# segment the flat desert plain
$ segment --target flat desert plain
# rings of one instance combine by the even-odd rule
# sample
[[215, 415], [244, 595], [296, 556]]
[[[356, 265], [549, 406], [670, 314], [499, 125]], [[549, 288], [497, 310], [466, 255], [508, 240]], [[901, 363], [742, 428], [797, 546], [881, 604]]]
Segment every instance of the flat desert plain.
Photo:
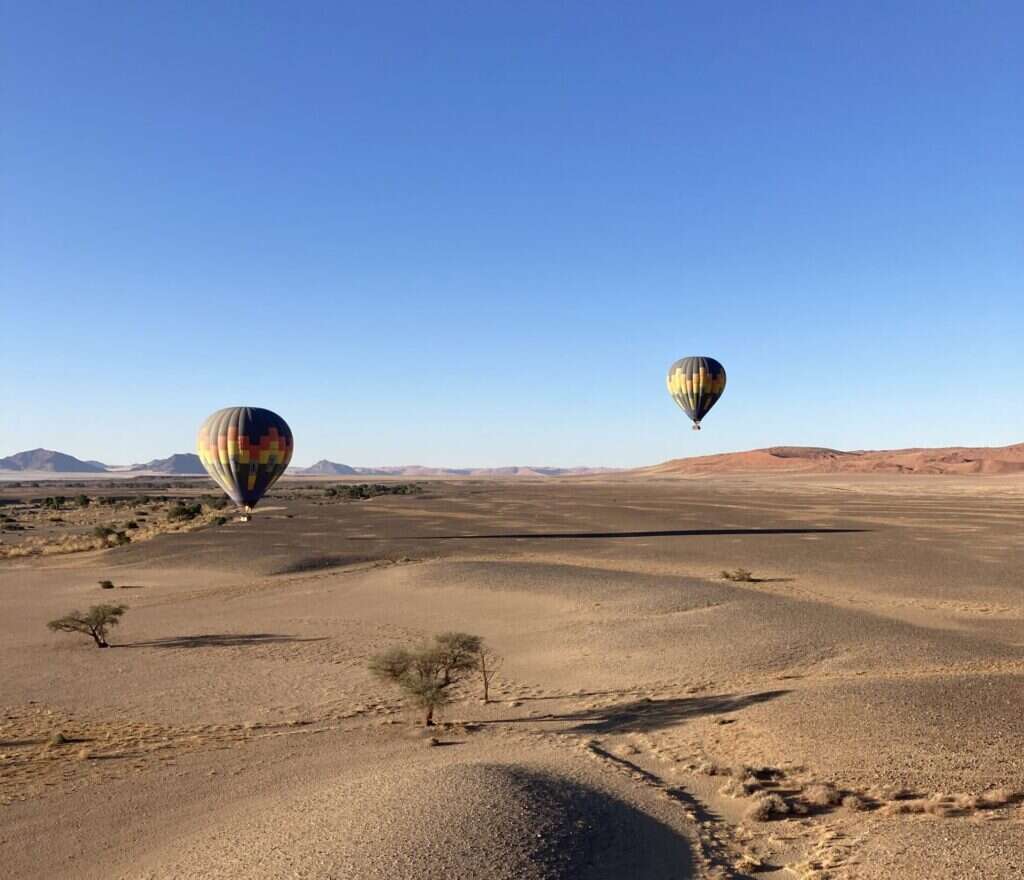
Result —
[[[693, 877], [1020, 878], [1024, 863], [1024, 476], [717, 475], [425, 481], [419, 494], [348, 501], [324, 496], [325, 483], [285, 481], [272, 491], [252, 520], [165, 534], [104, 550], [0, 560], [0, 863], [6, 876], [22, 878], [688, 878]], [[398, 690], [370, 677], [366, 662], [373, 653], [447, 630], [478, 633], [505, 658], [486, 706], [470, 681], [429, 732]], [[54, 616], [107, 600], [130, 606], [107, 651], [45, 627]], [[734, 583], [719, 573], [740, 568], [753, 579]]]

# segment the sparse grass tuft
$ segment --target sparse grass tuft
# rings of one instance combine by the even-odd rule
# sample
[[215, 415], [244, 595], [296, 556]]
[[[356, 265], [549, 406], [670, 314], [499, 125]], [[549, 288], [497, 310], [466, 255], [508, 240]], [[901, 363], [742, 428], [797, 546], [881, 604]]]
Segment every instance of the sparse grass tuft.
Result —
[[1020, 798], [1020, 793], [1004, 787], [1000, 787], [983, 791], [977, 798], [978, 805], [983, 808], [991, 808], [1004, 806], [1013, 802]]
[[859, 812], [868, 809], [868, 803], [859, 796], [855, 794], [848, 794], [842, 798], [841, 803], [843, 807], [851, 811]]
[[767, 821], [785, 816], [791, 812], [790, 807], [782, 797], [777, 794], [762, 792], [755, 797], [745, 813], [745, 818], [756, 821]]
[[824, 808], [838, 805], [842, 799], [841, 792], [833, 785], [826, 783], [815, 783], [804, 788], [800, 796], [804, 803], [812, 807]]

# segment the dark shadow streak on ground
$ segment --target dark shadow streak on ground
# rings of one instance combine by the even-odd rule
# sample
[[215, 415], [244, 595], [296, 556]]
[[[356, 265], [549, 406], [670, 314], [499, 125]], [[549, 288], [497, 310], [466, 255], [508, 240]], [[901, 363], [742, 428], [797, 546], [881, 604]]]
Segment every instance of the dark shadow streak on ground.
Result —
[[795, 528], [774, 528], [762, 529], [753, 528], [749, 529], [706, 529], [617, 532], [560, 532], [475, 534], [430, 536], [392, 536], [392, 540], [403, 539], [407, 540], [411, 539], [429, 541], [484, 539], [594, 539], [680, 537], [758, 535], [844, 534], [871, 531], [867, 529]]
[[118, 645], [115, 647], [130, 648], [152, 647], [163, 648], [228, 647], [323, 641], [326, 638], [300, 638], [281, 634], [257, 633], [255, 634], [204, 634], [172, 637]]
[[630, 694], [635, 694], [639, 691], [635, 689], [630, 691], [603, 691], [579, 692], [564, 694], [555, 694], [540, 696], [517, 696], [515, 699], [520, 702], [581, 699], [587, 697], [612, 696], [617, 696], [621, 697]]
[[488, 720], [476, 723], [485, 724], [559, 722], [576, 722], [569, 732], [604, 734], [624, 732], [649, 732], [701, 716], [721, 714], [740, 710], [787, 694], [789, 690], [775, 690], [740, 696], [732, 695], [655, 700], [645, 699], [604, 707], [583, 709], [574, 712]]

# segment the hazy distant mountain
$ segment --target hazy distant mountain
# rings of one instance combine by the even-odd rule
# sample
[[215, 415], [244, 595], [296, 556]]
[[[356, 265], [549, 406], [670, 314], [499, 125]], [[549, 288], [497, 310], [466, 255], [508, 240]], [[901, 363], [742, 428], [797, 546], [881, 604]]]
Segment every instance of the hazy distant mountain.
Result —
[[293, 469], [295, 472], [310, 475], [354, 475], [358, 473], [356, 469], [346, 464], [338, 463], [324, 459], [307, 468], [299, 468]]
[[162, 459], [157, 459], [144, 464], [133, 465], [129, 470], [134, 471], [143, 471], [163, 474], [186, 475], [202, 475], [207, 473], [198, 456], [192, 453], [178, 453]]
[[89, 473], [106, 472], [107, 467], [101, 463], [93, 461], [83, 461], [66, 454], [40, 448], [34, 450], [24, 451], [5, 458], [0, 459], [0, 470], [19, 471], [39, 471], [63, 473]]
[[399, 466], [355, 467], [326, 460], [322, 460], [307, 468], [289, 468], [288, 473], [292, 475], [371, 476], [402, 476], [407, 477], [452, 476], [558, 476], [609, 472], [614, 469], [581, 467], [571, 468], [510, 466], [493, 468], [448, 468], [413, 465]]
[[960, 447], [859, 451], [848, 452], [818, 447], [773, 447], [748, 451], [670, 460], [661, 464], [632, 471], [636, 475], [683, 475], [697, 473], [786, 472], [823, 473], [968, 474], [1004, 474], [1024, 471], [1024, 443], [1003, 447]]

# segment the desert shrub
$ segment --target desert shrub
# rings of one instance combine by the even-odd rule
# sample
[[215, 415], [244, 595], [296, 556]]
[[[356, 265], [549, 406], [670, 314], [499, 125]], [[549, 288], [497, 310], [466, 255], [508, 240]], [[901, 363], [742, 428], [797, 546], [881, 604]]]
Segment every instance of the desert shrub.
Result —
[[214, 524], [218, 526], [223, 526], [228, 522], [228, 518], [224, 516], [219, 516], [214, 519]]
[[114, 529], [108, 526], [104, 526], [96, 526], [93, 530], [93, 535], [98, 538], [105, 539], [116, 532]]
[[1000, 787], [987, 790], [978, 795], [978, 804], [985, 808], [990, 808], [1002, 806], [1011, 803], [1019, 798], [1020, 794], [1006, 787]]
[[842, 797], [841, 792], [832, 785], [827, 783], [815, 783], [804, 788], [800, 795], [803, 802], [810, 806], [823, 808], [838, 805]]
[[760, 793], [753, 800], [745, 813], [746, 818], [756, 821], [766, 821], [790, 814], [790, 807], [782, 797], [773, 793]]
[[114, 589], [114, 583], [110, 580], [101, 580], [97, 582], [102, 589]]
[[46, 625], [53, 631], [77, 633], [91, 636], [98, 647], [103, 648], [109, 647], [107, 635], [109, 629], [119, 624], [121, 618], [127, 609], [125, 605], [103, 604], [92, 606], [86, 614], [75, 610], [60, 618], [51, 621]]
[[393, 648], [372, 657], [368, 664], [370, 672], [379, 678], [399, 685], [424, 712], [424, 726], [432, 726], [435, 710], [450, 702], [450, 688], [478, 669], [478, 655], [484, 642], [480, 637], [458, 632], [447, 632], [435, 636], [434, 641], [414, 648]]
[[730, 779], [719, 789], [719, 793], [726, 796], [734, 798], [744, 798], [749, 797], [760, 790], [760, 784], [751, 775], [743, 779]]
[[167, 518], [173, 521], [188, 521], [194, 519], [202, 513], [202, 504], [198, 503], [186, 504], [180, 501], [168, 511]]
[[77, 506], [81, 508], [88, 507], [90, 503], [90, 498], [83, 493], [79, 494], [75, 497], [75, 502]]
[[853, 811], [862, 811], [868, 809], [868, 804], [860, 796], [851, 793], [843, 797], [841, 803], [844, 808]]
[[138, 529], [138, 523], [134, 520], [129, 520], [125, 525], [125, 529]]
[[733, 570], [722, 570], [720, 573], [721, 578], [735, 582], [755, 582], [756, 579], [751, 571], [742, 568], [738, 568]]
[[338, 490], [333, 487], [328, 487], [324, 489], [324, 495], [327, 497], [334, 497], [338, 495]]
[[947, 816], [954, 810], [954, 804], [947, 801], [941, 796], [936, 795], [928, 798], [915, 798], [903, 800], [896, 800], [884, 805], [879, 812], [883, 815], [928, 814], [942, 817]]

